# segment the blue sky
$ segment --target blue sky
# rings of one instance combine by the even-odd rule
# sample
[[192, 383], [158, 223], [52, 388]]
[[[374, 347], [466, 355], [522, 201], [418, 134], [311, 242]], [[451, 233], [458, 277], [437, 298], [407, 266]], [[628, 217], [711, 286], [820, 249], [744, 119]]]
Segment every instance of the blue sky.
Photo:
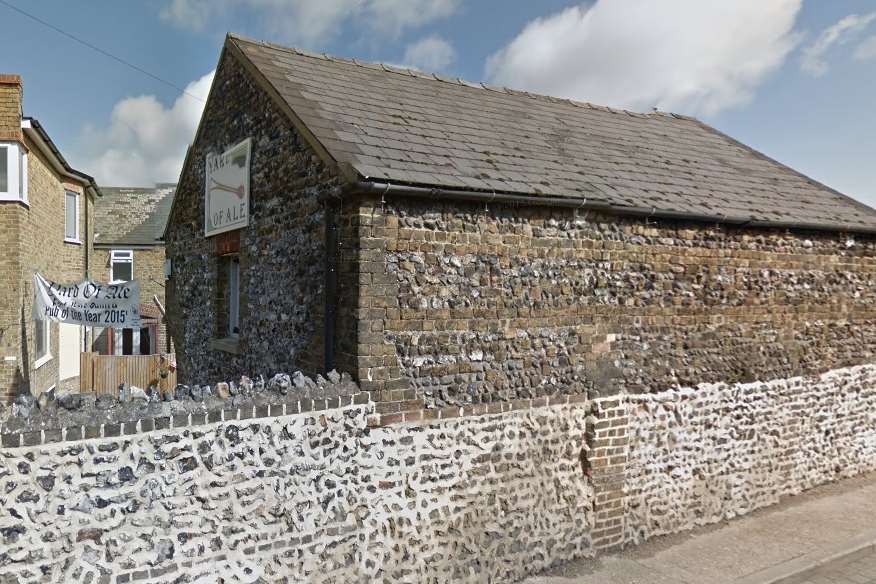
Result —
[[[446, 74], [641, 111], [652, 107], [691, 114], [798, 170], [866, 202], [876, 206], [876, 112], [876, 3], [872, 0], [597, 0], [592, 2], [492, 0], [150, 0], [122, 2], [115, 0], [5, 0], [196, 95], [205, 95], [226, 31], [232, 30], [249, 36], [340, 55], [414, 66]], [[105, 184], [147, 185], [157, 181], [174, 181], [204, 103], [76, 43], [0, 4], [0, 71], [23, 75], [26, 113], [40, 119], [70, 161]]]

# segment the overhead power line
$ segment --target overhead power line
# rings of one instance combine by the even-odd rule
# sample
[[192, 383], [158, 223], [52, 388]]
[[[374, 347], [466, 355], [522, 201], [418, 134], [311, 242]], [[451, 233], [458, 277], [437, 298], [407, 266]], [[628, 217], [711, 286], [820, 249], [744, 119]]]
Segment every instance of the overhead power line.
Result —
[[5, 0], [0, 0], [0, 3], [10, 9], [70, 39], [128, 67], [153, 79], [176, 89], [184, 95], [205, 103], [205, 100], [189, 92], [172, 82], [162, 78], [130, 62], [84, 40], [71, 33], [68, 32], [12, 4]]

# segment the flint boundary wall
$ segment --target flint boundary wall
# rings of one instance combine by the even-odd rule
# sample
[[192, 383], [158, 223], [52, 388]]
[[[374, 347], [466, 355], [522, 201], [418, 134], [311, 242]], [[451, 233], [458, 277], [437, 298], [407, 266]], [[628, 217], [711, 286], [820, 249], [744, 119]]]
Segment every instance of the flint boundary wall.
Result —
[[282, 404], [229, 408], [181, 417], [80, 429], [3, 437], [0, 466], [0, 582], [215, 582], [217, 574], [232, 582], [511, 582], [565, 560], [740, 515], [821, 483], [876, 469], [876, 365], [838, 369], [821, 375], [757, 383], [707, 384], [646, 395], [623, 394], [591, 400], [579, 395], [441, 410], [436, 419], [395, 422], [378, 412], [366, 393], [316, 400], [297, 397]]

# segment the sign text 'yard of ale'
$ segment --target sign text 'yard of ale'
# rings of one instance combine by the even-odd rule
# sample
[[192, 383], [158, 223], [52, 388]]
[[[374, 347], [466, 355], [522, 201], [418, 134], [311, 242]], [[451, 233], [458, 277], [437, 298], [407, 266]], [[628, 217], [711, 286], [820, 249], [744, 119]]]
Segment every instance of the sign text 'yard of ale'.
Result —
[[52, 320], [65, 323], [99, 327], [124, 328], [141, 328], [141, 320], [139, 309], [139, 283], [135, 281], [113, 284], [105, 284], [88, 280], [74, 284], [60, 284], [46, 279], [38, 273], [33, 276], [35, 297], [33, 307], [33, 319], [38, 320]]
[[205, 237], [245, 227], [248, 223], [250, 186], [251, 139], [247, 139], [217, 155], [208, 153], [205, 163]]

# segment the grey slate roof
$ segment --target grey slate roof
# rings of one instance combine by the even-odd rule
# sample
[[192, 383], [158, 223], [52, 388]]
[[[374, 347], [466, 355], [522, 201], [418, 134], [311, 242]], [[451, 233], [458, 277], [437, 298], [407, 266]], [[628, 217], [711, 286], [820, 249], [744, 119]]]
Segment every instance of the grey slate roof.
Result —
[[103, 196], [95, 202], [95, 246], [115, 245], [164, 245], [161, 240], [167, 222], [174, 196], [176, 184], [160, 184], [153, 188], [101, 187]]
[[693, 118], [659, 112], [642, 114], [440, 77], [386, 66], [313, 54], [229, 35], [227, 41], [252, 63], [335, 161], [351, 165], [362, 179], [448, 189], [585, 199], [618, 207], [636, 207], [691, 214], [846, 229], [876, 228], [876, 211], [841, 194], [753, 150]]

